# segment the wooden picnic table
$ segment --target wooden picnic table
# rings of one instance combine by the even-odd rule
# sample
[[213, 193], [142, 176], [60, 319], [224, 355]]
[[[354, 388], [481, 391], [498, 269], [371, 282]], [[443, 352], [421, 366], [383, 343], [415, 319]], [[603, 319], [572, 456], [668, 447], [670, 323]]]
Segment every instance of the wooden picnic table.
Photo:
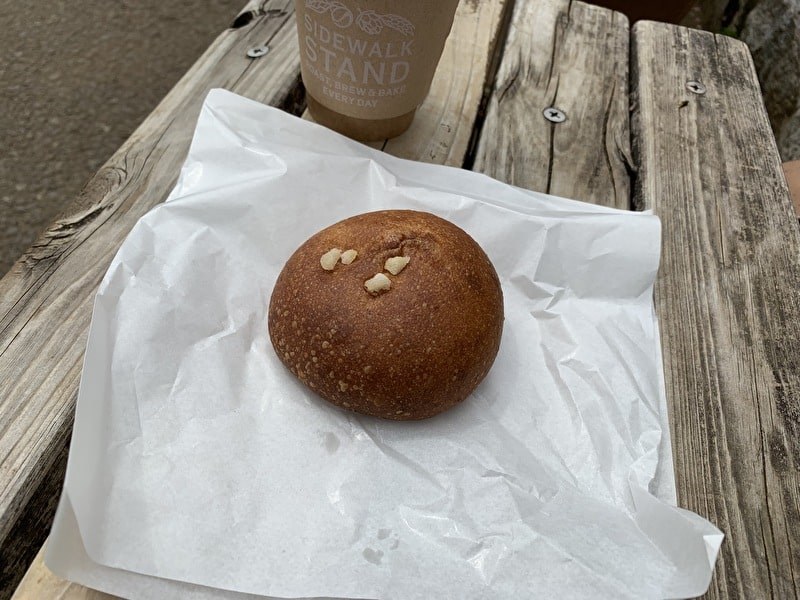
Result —
[[[736, 39], [656, 22], [629, 23], [620, 13], [568, 0], [463, 0], [431, 91], [409, 132], [382, 144], [384, 151], [401, 157], [474, 169], [515, 185], [556, 195], [624, 208], [653, 210], [663, 221], [663, 251], [656, 292], [679, 504], [706, 517], [726, 534], [708, 597], [781, 598], [800, 597], [800, 243], [800, 234], [748, 48]], [[31, 599], [106, 597], [57, 578], [44, 567], [39, 550], [45, 539], [62, 484], [85, 343], [95, 292], [115, 251], [138, 219], [169, 194], [185, 157], [201, 103], [209, 89], [220, 87], [299, 115], [305, 111], [292, 0], [252, 1], [126, 142], [87, 184], [85, 189], [0, 282], [0, 596]], [[268, 45], [268, 54], [250, 59], [247, 50]]]

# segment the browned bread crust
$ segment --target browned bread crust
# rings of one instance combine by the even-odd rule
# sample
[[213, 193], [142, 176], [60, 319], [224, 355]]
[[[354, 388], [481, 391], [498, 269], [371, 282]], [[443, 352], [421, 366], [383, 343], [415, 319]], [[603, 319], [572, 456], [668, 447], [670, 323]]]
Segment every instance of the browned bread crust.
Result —
[[[503, 322], [503, 299], [499, 278], [485, 253], [471, 237], [454, 224], [428, 213], [405, 210], [389, 210], [362, 214], [334, 224], [309, 238], [288, 260], [276, 282], [267, 315], [270, 339], [282, 363], [321, 397], [343, 408], [387, 419], [404, 420], [429, 418], [463, 401], [488, 373], [499, 348]], [[369, 292], [364, 284], [379, 272], [389, 280], [391, 288]], [[357, 251], [357, 257], [349, 264], [344, 264], [335, 251], [320, 261], [332, 249]], [[403, 256], [410, 260], [396, 275], [390, 273], [405, 261], [386, 264], [388, 258]]]

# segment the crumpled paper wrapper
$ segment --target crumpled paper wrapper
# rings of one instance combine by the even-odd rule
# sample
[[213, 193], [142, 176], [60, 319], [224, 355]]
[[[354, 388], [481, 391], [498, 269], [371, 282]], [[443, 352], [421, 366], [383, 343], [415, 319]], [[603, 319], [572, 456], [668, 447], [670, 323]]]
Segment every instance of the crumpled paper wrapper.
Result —
[[[658, 331], [652, 296], [660, 249], [660, 220], [650, 214], [619, 211], [521, 190], [472, 172], [399, 160], [360, 145], [316, 125], [219, 89], [206, 98], [187, 160], [169, 200], [142, 218], [122, 245], [98, 291], [85, 360], [64, 492], [48, 549], [47, 564], [58, 575], [124, 597], [428, 599], [514, 599], [524, 597], [613, 598], [673, 598], [700, 595], [707, 587], [722, 534], [704, 519], [675, 507]], [[280, 364], [267, 337], [266, 311], [273, 283], [287, 258], [311, 233], [353, 214], [385, 208], [423, 209], [453, 221], [474, 237], [492, 259], [504, 287], [506, 318], [500, 352], [488, 377], [462, 406], [423, 422], [387, 422], [341, 411], [313, 395]]]

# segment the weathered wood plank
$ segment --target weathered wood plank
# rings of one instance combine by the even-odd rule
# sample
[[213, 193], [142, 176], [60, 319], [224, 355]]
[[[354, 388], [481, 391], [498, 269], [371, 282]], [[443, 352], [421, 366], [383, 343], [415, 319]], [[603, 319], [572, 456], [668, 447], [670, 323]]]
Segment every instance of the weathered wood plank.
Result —
[[484, 0], [479, 2], [462, 0], [458, 7], [451, 32], [446, 44], [428, 95], [418, 110], [411, 127], [406, 133], [385, 143], [383, 150], [398, 157], [458, 167], [463, 166], [468, 153], [470, 141], [487, 85], [494, 76], [495, 56], [501, 49], [511, 11], [512, 0]]
[[[475, 158], [474, 169], [518, 186], [593, 203], [628, 208], [630, 200], [628, 83], [629, 27], [624, 16], [598, 7], [568, 0], [549, 2], [518, 2], [490, 99]], [[556, 107], [566, 114], [566, 121], [552, 124], [542, 114], [547, 107]]]
[[[53, 499], [59, 495], [63, 476], [63, 454], [70, 433], [83, 353], [94, 293], [116, 249], [139, 217], [165, 198], [174, 183], [187, 150], [200, 105], [209, 88], [224, 87], [273, 105], [290, 106], [295, 101], [300, 83], [292, 0], [274, 0], [247, 6], [254, 14], [247, 25], [224, 32], [123, 146], [89, 183], [77, 200], [0, 281], [0, 495], [0, 597], [9, 597], [46, 535], [53, 512]], [[255, 61], [246, 57], [246, 49], [269, 41], [271, 53]], [[20, 530], [21, 523], [28, 523], [28, 530]]]
[[800, 596], [800, 352], [800, 234], [748, 50], [744, 44], [723, 36], [644, 22], [633, 27], [632, 78], [635, 108], [632, 122], [634, 158], [639, 169], [633, 196], [642, 207], [654, 209], [663, 221], [663, 257], [655, 298], [660, 321], [679, 500], [680, 504], [708, 518], [727, 534], [708, 596], [714, 598], [794, 598]]

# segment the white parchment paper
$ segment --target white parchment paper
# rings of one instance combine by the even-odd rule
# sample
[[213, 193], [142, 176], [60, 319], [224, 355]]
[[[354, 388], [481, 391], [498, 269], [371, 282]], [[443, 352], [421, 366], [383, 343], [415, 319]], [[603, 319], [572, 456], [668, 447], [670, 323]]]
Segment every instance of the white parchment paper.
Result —
[[[394, 159], [315, 125], [221, 90], [214, 90], [204, 104], [187, 161], [170, 199], [140, 220], [115, 257], [97, 295], [83, 373], [64, 493], [48, 550], [47, 564], [59, 575], [120, 595], [131, 597], [242, 598], [246, 597], [379, 599], [666, 598], [694, 596], [706, 590], [722, 535], [702, 518], [675, 507], [657, 324], [651, 301], [660, 248], [660, 223], [654, 215], [613, 210], [517, 189], [475, 173]], [[266, 309], [277, 272], [294, 249], [315, 231], [353, 214], [384, 208], [423, 209], [453, 221], [481, 243], [501, 276], [507, 314], [500, 352], [490, 375], [463, 405], [425, 422], [387, 422], [340, 411], [308, 392], [277, 360], [267, 338]]]

